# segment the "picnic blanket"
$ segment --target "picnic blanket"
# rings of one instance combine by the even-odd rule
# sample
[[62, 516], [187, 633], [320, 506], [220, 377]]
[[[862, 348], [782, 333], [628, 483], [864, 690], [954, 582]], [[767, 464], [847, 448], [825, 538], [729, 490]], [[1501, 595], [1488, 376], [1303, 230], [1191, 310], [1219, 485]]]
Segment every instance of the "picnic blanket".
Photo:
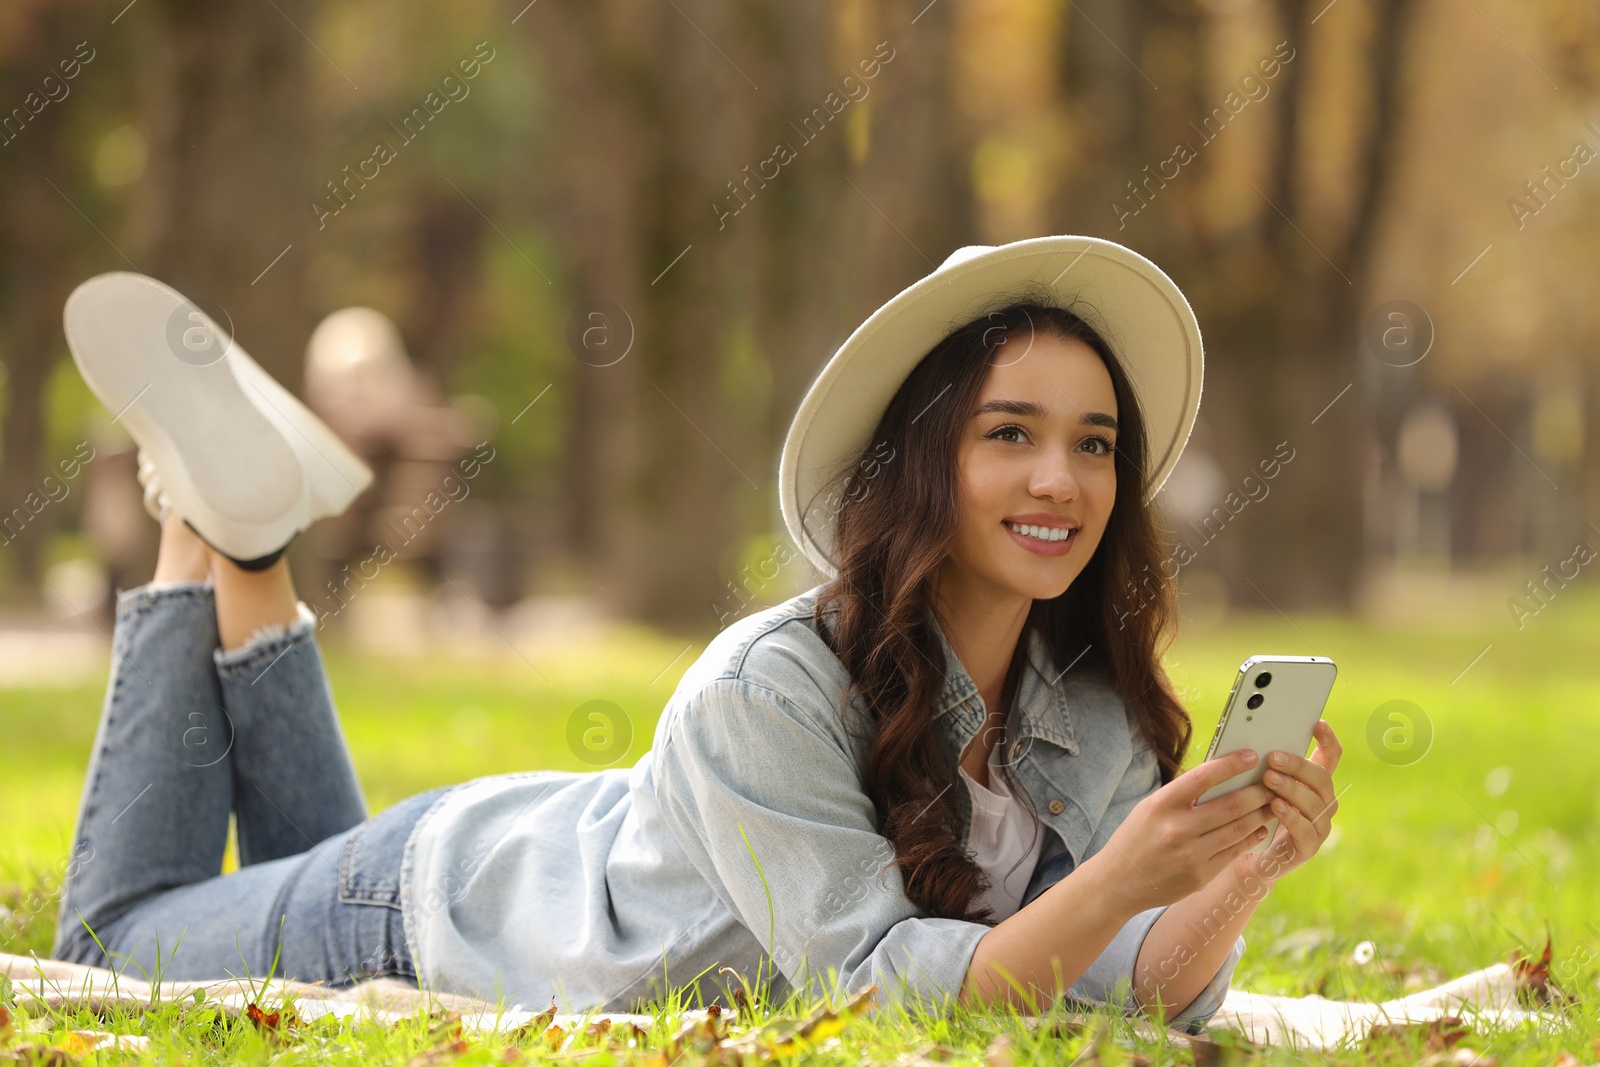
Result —
[[[204, 993], [206, 1002], [231, 1016], [245, 1013], [250, 1004], [273, 1005], [292, 995], [298, 1018], [309, 1021], [324, 1016], [361, 1016], [389, 1024], [424, 1010], [460, 1013], [464, 1030], [511, 1030], [530, 1022], [535, 1011], [505, 1010], [472, 998], [420, 990], [413, 984], [393, 979], [371, 979], [343, 989], [279, 980], [264, 984], [232, 978], [203, 982], [161, 982], [160, 987], [107, 969], [0, 953], [0, 974], [10, 978], [18, 1007], [25, 1011], [88, 1009], [99, 1016], [115, 1010], [138, 1012], [154, 1004]], [[1517, 998], [1517, 974], [1510, 964], [1498, 964], [1454, 979], [1436, 987], [1382, 1002], [1337, 1001], [1318, 996], [1291, 997], [1230, 990], [1221, 1009], [1210, 1019], [1209, 1028], [1238, 1031], [1255, 1044], [1326, 1050], [1366, 1038], [1376, 1024], [1427, 1024], [1457, 1016], [1467, 1026], [1508, 1027], [1555, 1017], [1551, 1012], [1522, 1009]], [[553, 1021], [567, 1030], [605, 1020], [613, 1024], [632, 1023], [647, 1028], [654, 1024], [654, 1016], [591, 1012], [578, 1015], [558, 1012]], [[1155, 1034], [1154, 1024], [1138, 1019], [1135, 1029], [1149, 1037]], [[1188, 1035], [1172, 1030], [1167, 1036], [1176, 1044], [1188, 1044]], [[704, 1011], [688, 1011], [683, 1019], [705, 1015]]]

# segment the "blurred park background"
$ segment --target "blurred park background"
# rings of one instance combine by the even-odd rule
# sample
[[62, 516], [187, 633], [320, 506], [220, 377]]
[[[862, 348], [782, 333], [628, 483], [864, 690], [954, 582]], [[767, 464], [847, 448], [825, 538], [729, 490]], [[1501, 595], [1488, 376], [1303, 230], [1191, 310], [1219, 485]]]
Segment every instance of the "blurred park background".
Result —
[[[673, 682], [722, 625], [820, 581], [792, 545], [775, 576], [777, 459], [790, 417], [817, 369], [865, 316], [961, 246], [1073, 232], [1118, 240], [1158, 263], [1189, 295], [1207, 343], [1204, 403], [1188, 451], [1160, 496], [1171, 537], [1193, 553], [1179, 575], [1184, 628], [1171, 660], [1204, 737], [1238, 662], [1253, 652], [1336, 655], [1342, 676], [1329, 712], [1351, 756], [1345, 859], [1320, 862], [1275, 914], [1290, 953], [1340, 942], [1292, 937], [1353, 909], [1393, 942], [1446, 968], [1491, 961], [1550, 921], [1600, 949], [1587, 915], [1600, 813], [1580, 765], [1597, 738], [1593, 556], [1600, 551], [1600, 229], [1600, 9], [1585, 0], [815, 0], [461, 0], [445, 3], [10, 0], [0, 11], [0, 712], [6, 809], [23, 815], [0, 832], [18, 886], [63, 857], [105, 672], [112, 592], [149, 578], [157, 528], [142, 512], [127, 439], [84, 388], [64, 345], [60, 307], [75, 284], [100, 271], [137, 270], [179, 287], [370, 456], [381, 479], [348, 520], [313, 529], [292, 555], [303, 598], [316, 610], [374, 804], [446, 780], [518, 767], [594, 765], [563, 733], [575, 706], [604, 698], [630, 710], [632, 738], [607, 758], [637, 758]], [[1365, 740], [1374, 710], [1404, 698], [1428, 740], [1403, 757]], [[466, 492], [444, 494], [442, 477], [467, 455], [483, 459]]]
[[[1266, 606], [1377, 611], [1423, 580], [1432, 604], [1492, 570], [1484, 603], [1503, 613], [1523, 582], [1568, 563], [1600, 496], [1600, 302], [1593, 300], [1600, 198], [1600, 10], [1578, 0], [1496, 5], [1442, 0], [1167, 0], [827, 2], [361, 3], [16, 2], [0, 14], [1, 353], [6, 367], [0, 451], [5, 599], [75, 613], [149, 573], [155, 528], [138, 516], [125, 440], [81, 384], [65, 348], [59, 311], [70, 288], [98, 271], [139, 269], [211, 308], [264, 367], [329, 411], [307, 354], [315, 327], [341, 308], [373, 308], [381, 325], [350, 324], [323, 363], [346, 376], [342, 430], [379, 461], [384, 481], [363, 504], [364, 525], [309, 539], [299, 552], [307, 601], [331, 615], [356, 587], [339, 579], [387, 535], [414, 587], [502, 612], [531, 597], [566, 595], [611, 615], [694, 632], [815, 583], [799, 554], [775, 579], [755, 573], [783, 532], [775, 504], [776, 458], [797, 400], [836, 345], [877, 306], [963, 245], [1075, 232], [1124, 242], [1171, 273], [1197, 309], [1209, 355], [1199, 428], [1163, 498], [1175, 533], [1197, 556], [1181, 575], [1192, 615]], [[398, 532], [453, 459], [486, 439], [494, 460], [408, 544]], [[1258, 464], [1293, 455], [1272, 480]]]

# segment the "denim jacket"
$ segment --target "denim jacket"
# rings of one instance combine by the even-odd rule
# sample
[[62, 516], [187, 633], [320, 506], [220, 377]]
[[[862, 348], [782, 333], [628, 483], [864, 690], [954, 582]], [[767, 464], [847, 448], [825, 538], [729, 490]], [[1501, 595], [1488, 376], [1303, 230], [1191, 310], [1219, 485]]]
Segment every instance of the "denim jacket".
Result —
[[[749, 980], [774, 973], [772, 991], [855, 992], [875, 983], [890, 1001], [954, 1002], [987, 924], [929, 916], [906, 896], [890, 843], [875, 830], [875, 810], [862, 785], [866, 741], [850, 735], [838, 714], [848, 672], [818, 635], [812, 612], [820, 586], [726, 627], [686, 672], [658, 721], [652, 748], [632, 767], [589, 772], [536, 771], [482, 778], [453, 788], [432, 806], [408, 839], [400, 884], [407, 941], [421, 985], [542, 1009], [554, 996], [565, 1010], [626, 1011], [700, 977], [707, 1001], [727, 1003], [725, 965]], [[1024, 907], [1101, 848], [1136, 803], [1159, 786], [1158, 762], [1107, 680], [1054, 665], [1044, 639], [1025, 630], [1028, 666], [1018, 687], [1020, 734], [1013, 743], [1013, 774], [1049, 830], [1023, 901]], [[1127, 994], [1140, 944], [1164, 908], [1156, 906], [1132, 917], [1067, 993], [1069, 999], [1131, 1007]], [[943, 694], [934, 710], [952, 763], [985, 721], [982, 698], [934, 620], [948, 663]], [[1220, 1007], [1245, 942], [1240, 936], [1212, 981], [1171, 1023], [1196, 1033]], [[970, 828], [970, 797], [958, 789], [965, 827]]]

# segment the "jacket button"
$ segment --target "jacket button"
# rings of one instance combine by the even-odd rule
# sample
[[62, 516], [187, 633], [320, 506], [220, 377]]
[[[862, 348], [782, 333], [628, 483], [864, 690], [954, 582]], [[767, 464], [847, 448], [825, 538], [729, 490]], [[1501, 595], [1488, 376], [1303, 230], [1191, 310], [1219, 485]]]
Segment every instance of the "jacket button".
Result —
[[1065, 802], [1059, 798], [1051, 800], [1048, 804], [1048, 809], [1052, 814], [1059, 815], [1065, 810]]

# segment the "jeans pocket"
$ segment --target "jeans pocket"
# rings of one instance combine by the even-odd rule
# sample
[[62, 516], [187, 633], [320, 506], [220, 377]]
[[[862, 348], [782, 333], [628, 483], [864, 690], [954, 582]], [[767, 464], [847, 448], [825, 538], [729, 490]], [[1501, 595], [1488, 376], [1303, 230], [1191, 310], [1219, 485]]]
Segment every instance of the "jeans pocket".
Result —
[[442, 791], [438, 789], [405, 799], [355, 827], [340, 851], [338, 900], [342, 903], [377, 905], [401, 910], [401, 872], [406, 842], [416, 823]]
[[389, 863], [382, 829], [371, 819], [352, 830], [340, 852], [338, 897], [339, 903], [377, 905], [397, 909], [401, 908], [398, 855]]

